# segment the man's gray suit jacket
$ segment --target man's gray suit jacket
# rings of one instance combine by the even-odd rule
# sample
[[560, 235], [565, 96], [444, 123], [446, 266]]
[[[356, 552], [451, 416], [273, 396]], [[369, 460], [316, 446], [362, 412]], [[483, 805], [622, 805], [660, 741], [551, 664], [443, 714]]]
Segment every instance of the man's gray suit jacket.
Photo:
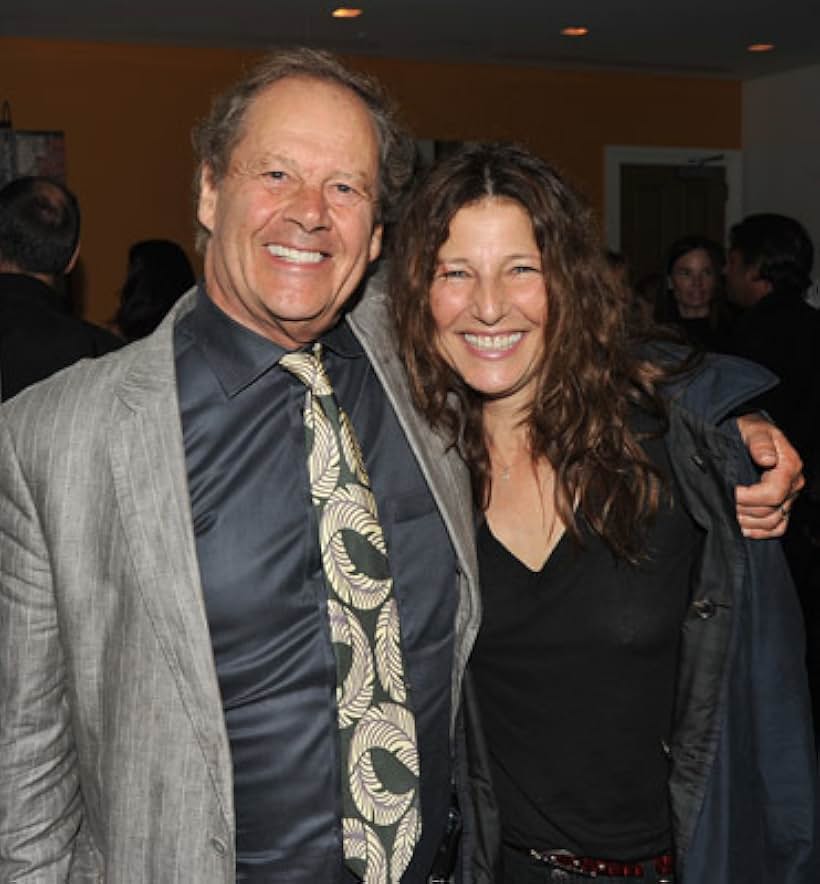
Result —
[[[0, 882], [104, 882], [108, 884], [233, 883], [235, 874], [232, 767], [198, 571], [176, 389], [173, 343], [173, 324], [194, 303], [191, 292], [152, 336], [110, 356], [78, 364], [6, 403], [0, 412]], [[364, 346], [405, 431], [440, 508], [458, 558], [460, 594], [456, 626], [456, 663], [452, 681], [454, 715], [463, 671], [478, 626], [479, 610], [471, 501], [465, 467], [413, 412], [388, 325], [384, 295], [373, 285], [347, 320]]]

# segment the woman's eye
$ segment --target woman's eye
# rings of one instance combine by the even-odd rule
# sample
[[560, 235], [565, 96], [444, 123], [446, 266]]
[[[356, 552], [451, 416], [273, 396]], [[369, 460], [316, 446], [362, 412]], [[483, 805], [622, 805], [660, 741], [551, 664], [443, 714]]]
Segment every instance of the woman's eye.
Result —
[[439, 276], [443, 279], [462, 279], [467, 278], [467, 272], [462, 269], [445, 269], [440, 272]]
[[532, 265], [524, 264], [516, 265], [512, 268], [512, 272], [516, 275], [521, 275], [531, 273], [540, 273], [540, 268]]

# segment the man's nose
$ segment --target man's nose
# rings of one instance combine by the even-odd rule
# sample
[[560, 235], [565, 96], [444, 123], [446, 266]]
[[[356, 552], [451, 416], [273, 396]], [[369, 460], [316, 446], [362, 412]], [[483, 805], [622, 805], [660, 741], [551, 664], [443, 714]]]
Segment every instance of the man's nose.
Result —
[[293, 194], [287, 208], [287, 218], [299, 225], [306, 233], [328, 228], [329, 224], [328, 204], [323, 188], [319, 186], [314, 186], [302, 183]]

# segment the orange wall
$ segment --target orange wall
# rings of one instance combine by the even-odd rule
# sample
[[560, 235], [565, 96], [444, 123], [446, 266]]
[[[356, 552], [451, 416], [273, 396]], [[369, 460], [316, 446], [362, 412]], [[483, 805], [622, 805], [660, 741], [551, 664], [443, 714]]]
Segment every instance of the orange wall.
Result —
[[[258, 54], [246, 51], [210, 48], [180, 48], [0, 38], [0, 99], [11, 102], [15, 126], [24, 129], [60, 129], [66, 133], [68, 184], [78, 195], [83, 213], [83, 291], [86, 316], [100, 323], [111, 317], [124, 274], [128, 246], [136, 239], [164, 236], [179, 241], [193, 258], [193, 229], [190, 188], [193, 165], [189, 134], [192, 123], [206, 111], [212, 94], [231, 82]], [[360, 57], [347, 60], [382, 79], [401, 104], [406, 119], [418, 137], [443, 139], [496, 138], [522, 140], [569, 174], [597, 206], [603, 211], [603, 148], [608, 144], [739, 149], [741, 134], [741, 84], [737, 81], [610, 72], [587, 72], [520, 67], [434, 63]]]

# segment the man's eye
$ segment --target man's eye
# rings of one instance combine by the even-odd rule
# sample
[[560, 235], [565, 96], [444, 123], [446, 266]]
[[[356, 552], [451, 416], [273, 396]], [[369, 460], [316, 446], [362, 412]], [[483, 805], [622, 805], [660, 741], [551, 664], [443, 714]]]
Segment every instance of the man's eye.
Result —
[[358, 201], [362, 198], [363, 194], [353, 186], [345, 182], [335, 182], [330, 185], [328, 192], [328, 198], [336, 204], [347, 205]]
[[287, 175], [284, 171], [278, 170], [273, 170], [265, 173], [266, 177], [271, 180], [276, 181], [282, 181], [286, 179]]

